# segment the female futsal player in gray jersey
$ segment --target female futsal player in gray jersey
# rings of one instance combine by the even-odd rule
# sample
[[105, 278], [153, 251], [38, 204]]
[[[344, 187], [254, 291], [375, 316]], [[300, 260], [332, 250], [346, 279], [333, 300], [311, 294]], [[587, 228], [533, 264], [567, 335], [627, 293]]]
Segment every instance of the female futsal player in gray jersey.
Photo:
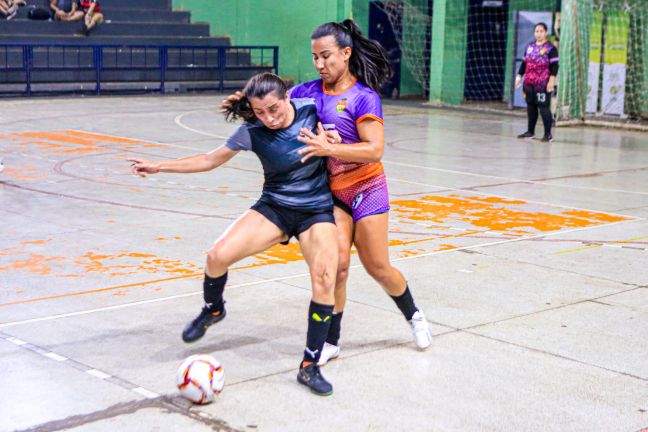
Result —
[[308, 315], [307, 342], [297, 379], [318, 395], [332, 394], [332, 385], [322, 376], [317, 364], [329, 329], [334, 302], [335, 277], [337, 270], [337, 240], [333, 214], [333, 203], [328, 181], [325, 161], [321, 158], [314, 158], [303, 164], [298, 150], [305, 146], [297, 140], [303, 127], [312, 131], [317, 123], [316, 107], [311, 99], [290, 99], [284, 82], [274, 74], [262, 73], [250, 79], [243, 91], [243, 98], [230, 106], [225, 113], [228, 120], [246, 120], [224, 144], [211, 152], [174, 160], [159, 162], [131, 159], [133, 173], [143, 176], [158, 173], [189, 173], [209, 171], [222, 165], [242, 150], [250, 150], [258, 156], [263, 166], [265, 180], [261, 198], [219, 237], [208, 252], [204, 284], [204, 307], [198, 316], [186, 326], [182, 334], [184, 342], [192, 342], [201, 338], [209, 326], [222, 320], [226, 314], [223, 297], [229, 266], [246, 257], [262, 252], [278, 243], [286, 242], [293, 236], [298, 238], [303, 255], [309, 267], [312, 286], [312, 295]]

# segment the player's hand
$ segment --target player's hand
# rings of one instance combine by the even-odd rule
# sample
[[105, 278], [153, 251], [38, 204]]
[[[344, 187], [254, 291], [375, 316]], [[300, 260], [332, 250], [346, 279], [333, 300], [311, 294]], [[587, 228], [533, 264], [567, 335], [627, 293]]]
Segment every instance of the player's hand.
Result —
[[86, 26], [89, 26], [91, 22], [92, 18], [92, 15], [88, 14], [86, 14], [84, 20]]
[[155, 174], [160, 172], [160, 169], [158, 165], [148, 161], [140, 159], [133, 158], [128, 160], [131, 164], [131, 169], [133, 174], [138, 175], [142, 177], [146, 177], [148, 173], [149, 174]]
[[328, 142], [332, 144], [338, 144], [342, 142], [341, 136], [339, 134], [336, 130], [327, 130], [325, 131]]
[[515, 84], [515, 88], [520, 88], [522, 83], [521, 81], [521, 77], [519, 76], [520, 75], [516, 76]]
[[331, 155], [335, 144], [329, 143], [326, 132], [320, 122], [317, 123], [317, 134], [312, 133], [309, 129], [304, 128], [300, 129], [301, 135], [297, 140], [308, 145], [297, 152], [303, 156], [301, 160], [302, 163], [314, 156], [325, 157]]
[[243, 98], [243, 94], [241, 91], [237, 91], [233, 94], [228, 96], [226, 99], [222, 100], [221, 104], [219, 107], [220, 110], [223, 111], [229, 108], [233, 103], [238, 101]]
[[554, 89], [554, 84], [551, 82], [549, 82], [547, 86], [546, 91], [548, 93], [552, 93]]

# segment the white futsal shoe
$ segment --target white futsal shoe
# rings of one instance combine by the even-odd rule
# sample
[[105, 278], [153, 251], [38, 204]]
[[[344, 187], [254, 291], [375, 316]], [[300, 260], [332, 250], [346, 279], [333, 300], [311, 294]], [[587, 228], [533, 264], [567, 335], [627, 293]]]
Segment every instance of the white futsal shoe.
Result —
[[419, 349], [423, 350], [430, 346], [432, 339], [432, 334], [427, 321], [422, 311], [419, 309], [412, 317], [409, 323], [411, 327], [414, 338], [416, 344]]
[[328, 361], [338, 357], [340, 352], [339, 346], [333, 345], [325, 342], [321, 353], [320, 358], [317, 364], [319, 366], [325, 365]]

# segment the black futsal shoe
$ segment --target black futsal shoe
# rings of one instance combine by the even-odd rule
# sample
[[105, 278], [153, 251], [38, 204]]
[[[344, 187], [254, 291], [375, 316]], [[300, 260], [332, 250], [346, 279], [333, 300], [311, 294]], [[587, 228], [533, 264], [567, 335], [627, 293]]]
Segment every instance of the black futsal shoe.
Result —
[[548, 143], [553, 141], [553, 136], [550, 134], [546, 135], [545, 134], [541, 140], [541, 142], [546, 142]]
[[226, 315], [226, 311], [224, 307], [219, 311], [214, 311], [204, 307], [198, 316], [185, 327], [182, 334], [183, 341], [187, 343], [193, 342], [203, 337], [208, 327], [224, 319]]
[[527, 131], [517, 136], [518, 139], [532, 139], [534, 136], [535, 135]]
[[330, 396], [333, 392], [333, 387], [322, 375], [319, 368], [314, 362], [306, 366], [300, 367], [297, 377], [298, 382], [310, 388], [312, 393], [322, 396]]

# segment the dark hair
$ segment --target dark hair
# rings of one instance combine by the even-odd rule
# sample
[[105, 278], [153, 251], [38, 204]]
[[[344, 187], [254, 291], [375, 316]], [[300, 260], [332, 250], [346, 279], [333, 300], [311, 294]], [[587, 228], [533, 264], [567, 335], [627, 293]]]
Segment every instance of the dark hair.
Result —
[[540, 23], [536, 23], [534, 27], [534, 31], [539, 26], [543, 27], [546, 33], [548, 30], [548, 26], [543, 22], [538, 22]]
[[249, 79], [242, 91], [243, 97], [239, 100], [232, 103], [224, 109], [225, 119], [230, 122], [236, 121], [240, 118], [247, 122], [253, 122], [256, 118], [248, 98], [262, 98], [272, 92], [276, 92], [279, 99], [284, 98], [287, 92], [287, 87], [284, 81], [277, 75], [270, 73], [260, 73]]
[[323, 24], [316, 28], [311, 35], [311, 39], [316, 39], [327, 36], [334, 36], [337, 44], [340, 48], [352, 47], [352, 53], [349, 62], [349, 70], [353, 76], [376, 91], [379, 91], [381, 87], [389, 81], [392, 75], [392, 67], [385, 50], [379, 43], [363, 36], [361, 30], [354, 21], [349, 18], [339, 23], [331, 22]]

